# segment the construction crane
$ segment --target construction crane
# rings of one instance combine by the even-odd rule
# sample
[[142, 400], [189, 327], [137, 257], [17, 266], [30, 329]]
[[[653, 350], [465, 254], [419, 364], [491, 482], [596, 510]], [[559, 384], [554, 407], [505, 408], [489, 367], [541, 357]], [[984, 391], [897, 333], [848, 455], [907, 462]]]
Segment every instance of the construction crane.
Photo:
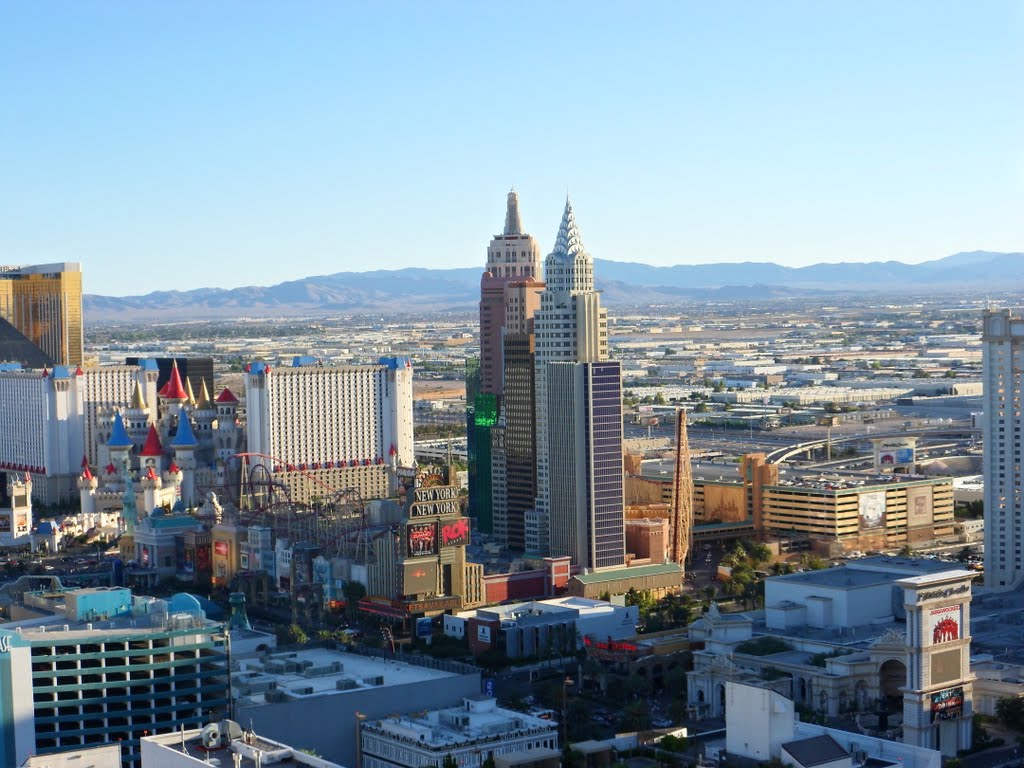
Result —
[[677, 411], [676, 448], [676, 455], [674, 479], [674, 492], [672, 512], [671, 559], [682, 567], [691, 554], [693, 542], [693, 482], [691, 462], [687, 431], [687, 410], [682, 408]]

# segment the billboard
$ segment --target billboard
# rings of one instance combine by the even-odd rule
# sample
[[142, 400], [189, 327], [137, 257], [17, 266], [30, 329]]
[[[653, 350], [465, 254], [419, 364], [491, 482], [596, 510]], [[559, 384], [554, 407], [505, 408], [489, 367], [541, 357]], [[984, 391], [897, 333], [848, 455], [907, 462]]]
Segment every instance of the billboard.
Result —
[[886, 498], [885, 490], [858, 494], [858, 506], [860, 525], [861, 530], [876, 529], [883, 528], [885, 524]]
[[433, 555], [437, 553], [437, 524], [433, 522], [425, 523], [410, 523], [406, 528], [407, 551], [410, 557]]
[[401, 592], [405, 595], [432, 594], [437, 591], [438, 571], [437, 562], [428, 560], [405, 562], [403, 569], [403, 588]]
[[489, 625], [479, 624], [477, 628], [478, 630], [478, 642], [489, 643], [491, 642], [491, 629]]
[[228, 543], [225, 541], [216, 541], [214, 544], [214, 554], [222, 556], [228, 556]]
[[738, 485], [719, 485], [705, 482], [704, 489], [704, 522], [740, 522], [747, 519], [747, 511], [746, 496], [744, 488]]
[[961, 639], [961, 605], [954, 605], [941, 608], [931, 609], [928, 613], [926, 634], [931, 638], [931, 644], [936, 645]]
[[209, 573], [211, 569], [211, 562], [210, 545], [208, 544], [198, 545], [196, 549], [196, 567], [199, 572], [204, 572]]
[[907, 489], [907, 522], [908, 528], [930, 526], [933, 521], [933, 495], [931, 486], [913, 487]]
[[451, 521], [445, 521], [440, 523], [441, 535], [441, 545], [445, 547], [454, 546], [461, 546], [468, 545], [470, 540], [470, 525], [469, 518], [462, 517]]
[[957, 719], [962, 716], [963, 708], [964, 692], [962, 687], [956, 687], [937, 692], [931, 695], [931, 722]]
[[913, 464], [915, 460], [916, 438], [896, 438], [894, 439], [883, 439], [874, 441], [875, 455], [875, 469]]

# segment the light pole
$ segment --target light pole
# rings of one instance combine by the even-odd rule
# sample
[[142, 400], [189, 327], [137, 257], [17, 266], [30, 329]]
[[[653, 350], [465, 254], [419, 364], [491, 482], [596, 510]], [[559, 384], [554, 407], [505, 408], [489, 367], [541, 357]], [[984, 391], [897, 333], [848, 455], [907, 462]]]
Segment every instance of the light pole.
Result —
[[562, 714], [562, 729], [563, 749], [568, 748], [568, 736], [567, 713], [567, 689], [574, 684], [574, 680], [566, 675], [563, 681]]

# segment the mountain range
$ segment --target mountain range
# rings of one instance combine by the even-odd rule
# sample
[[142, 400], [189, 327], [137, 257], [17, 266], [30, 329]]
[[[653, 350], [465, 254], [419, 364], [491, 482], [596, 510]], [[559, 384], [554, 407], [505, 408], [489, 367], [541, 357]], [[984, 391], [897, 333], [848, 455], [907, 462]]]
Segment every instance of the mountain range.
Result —
[[[976, 291], [1024, 290], [1024, 253], [972, 251], [917, 264], [894, 261], [858, 263], [821, 263], [803, 267], [788, 267], [768, 262], [716, 263], [659, 267], [641, 263], [595, 260], [596, 283], [608, 305], [660, 304], [703, 299], [720, 300], [876, 292], [901, 294]], [[362, 272], [343, 272], [289, 281], [270, 286], [252, 286], [230, 289], [204, 288], [187, 291], [158, 291], [138, 296], [118, 297], [94, 295], [83, 296], [83, 311], [87, 322], [140, 322], [251, 317], [308, 316], [345, 313], [471, 311], [478, 305], [481, 267], [446, 269], [411, 268]]]

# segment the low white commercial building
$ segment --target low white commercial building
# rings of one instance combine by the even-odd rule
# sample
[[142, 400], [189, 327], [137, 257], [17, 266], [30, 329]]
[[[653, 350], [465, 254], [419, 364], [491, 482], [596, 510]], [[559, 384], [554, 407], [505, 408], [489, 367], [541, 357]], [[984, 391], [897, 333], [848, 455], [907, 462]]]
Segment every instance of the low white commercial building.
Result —
[[303, 766], [310, 768], [343, 768], [339, 764], [258, 735], [251, 730], [243, 730], [236, 722], [225, 720], [199, 729], [146, 737], [141, 740], [142, 768], [196, 768], [219, 765], [223, 768], [259, 768], [272, 765]]
[[487, 760], [535, 749], [558, 750], [558, 723], [500, 707], [493, 698], [467, 698], [461, 706], [404, 716], [396, 716], [362, 722], [360, 730], [360, 742], [363, 768], [382, 768], [440, 766], [447, 755], [451, 755], [461, 768], [480, 766]]
[[714, 760], [724, 753], [765, 763], [774, 758], [799, 768], [850, 768], [867, 764], [905, 768], [941, 768], [942, 757], [939, 751], [872, 736], [801, 722], [795, 713], [794, 702], [774, 691], [756, 686], [730, 682], [726, 685], [726, 739], [708, 743], [705, 748], [706, 756]]

